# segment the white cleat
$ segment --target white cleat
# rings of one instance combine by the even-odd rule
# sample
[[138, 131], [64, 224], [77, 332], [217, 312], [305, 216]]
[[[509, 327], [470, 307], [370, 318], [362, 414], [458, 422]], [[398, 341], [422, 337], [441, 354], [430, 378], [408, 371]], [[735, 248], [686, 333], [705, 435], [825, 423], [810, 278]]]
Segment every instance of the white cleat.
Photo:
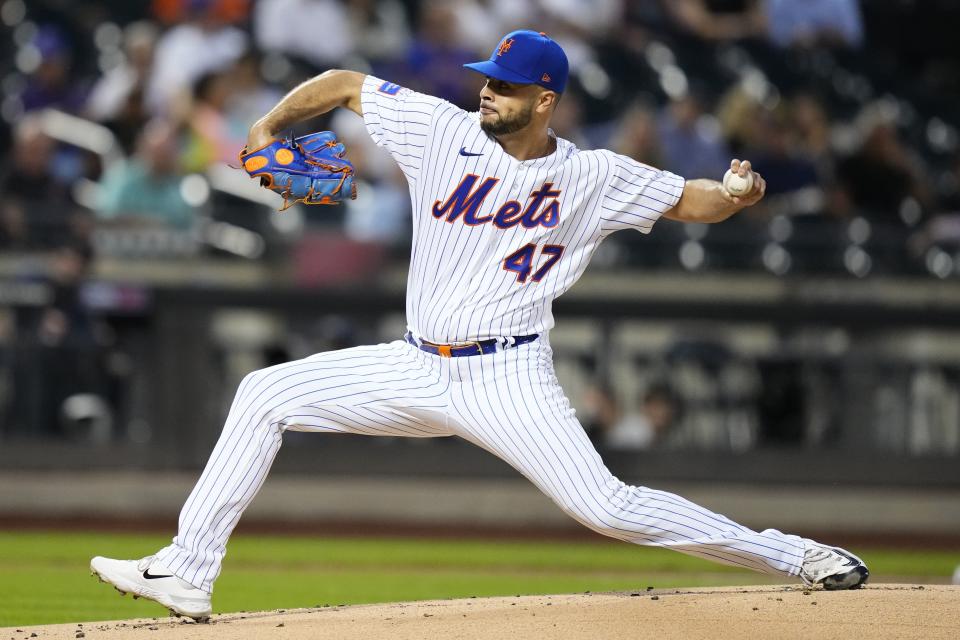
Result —
[[211, 596], [174, 575], [170, 570], [158, 562], [153, 555], [139, 560], [118, 560], [97, 556], [92, 559], [90, 565], [91, 570], [100, 580], [111, 584], [123, 595], [132, 592], [134, 598], [143, 597], [154, 601], [169, 609], [175, 615], [186, 616], [198, 621], [206, 620], [211, 614]]
[[805, 538], [805, 555], [799, 576], [809, 587], [821, 583], [826, 590], [835, 590], [858, 589], [866, 582], [869, 576], [869, 572], [864, 562], [854, 555], [840, 548], [820, 544]]

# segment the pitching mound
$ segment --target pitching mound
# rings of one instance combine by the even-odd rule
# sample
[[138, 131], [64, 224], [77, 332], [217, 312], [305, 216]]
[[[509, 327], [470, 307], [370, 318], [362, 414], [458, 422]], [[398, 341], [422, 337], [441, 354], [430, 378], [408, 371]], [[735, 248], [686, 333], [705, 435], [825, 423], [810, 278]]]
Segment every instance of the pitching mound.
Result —
[[793, 586], [651, 591], [626, 593], [486, 598], [214, 615], [210, 624], [194, 624], [170, 618], [0, 629], [0, 639], [13, 638], [116, 640], [232, 639], [265, 638], [276, 640], [309, 638], [346, 640], [448, 638], [452, 639], [507, 638], [511, 640], [557, 639], [576, 640], [656, 638], [660, 640], [771, 638], [855, 637], [877, 639], [955, 639], [960, 637], [960, 587], [891, 585], [880, 584], [857, 591], [837, 592], [812, 591]]

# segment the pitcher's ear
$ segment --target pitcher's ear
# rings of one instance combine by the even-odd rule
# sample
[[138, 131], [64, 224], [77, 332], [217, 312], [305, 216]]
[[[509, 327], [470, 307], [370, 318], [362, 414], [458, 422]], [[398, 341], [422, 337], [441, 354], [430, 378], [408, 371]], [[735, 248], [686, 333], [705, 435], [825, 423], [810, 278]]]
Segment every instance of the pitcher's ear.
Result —
[[540, 95], [538, 99], [538, 110], [544, 110], [554, 108], [559, 100], [559, 94], [549, 90], [544, 90]]

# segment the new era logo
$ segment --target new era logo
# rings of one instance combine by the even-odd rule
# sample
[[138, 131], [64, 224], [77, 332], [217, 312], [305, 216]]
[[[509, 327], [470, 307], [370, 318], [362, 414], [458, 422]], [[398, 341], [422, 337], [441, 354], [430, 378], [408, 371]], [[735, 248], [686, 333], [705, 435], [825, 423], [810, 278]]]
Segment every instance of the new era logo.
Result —
[[541, 78], [541, 82], [545, 82], [547, 83], [551, 82], [551, 78], [548, 73], [544, 73]]

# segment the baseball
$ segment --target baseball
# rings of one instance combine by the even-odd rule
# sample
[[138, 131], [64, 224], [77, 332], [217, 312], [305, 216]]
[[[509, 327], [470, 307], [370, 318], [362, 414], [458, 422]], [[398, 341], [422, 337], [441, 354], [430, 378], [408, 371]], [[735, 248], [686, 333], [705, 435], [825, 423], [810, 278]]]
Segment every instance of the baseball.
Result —
[[749, 170], [744, 178], [728, 169], [723, 178], [722, 183], [725, 190], [733, 196], [740, 196], [750, 192], [753, 186], [753, 172]]

